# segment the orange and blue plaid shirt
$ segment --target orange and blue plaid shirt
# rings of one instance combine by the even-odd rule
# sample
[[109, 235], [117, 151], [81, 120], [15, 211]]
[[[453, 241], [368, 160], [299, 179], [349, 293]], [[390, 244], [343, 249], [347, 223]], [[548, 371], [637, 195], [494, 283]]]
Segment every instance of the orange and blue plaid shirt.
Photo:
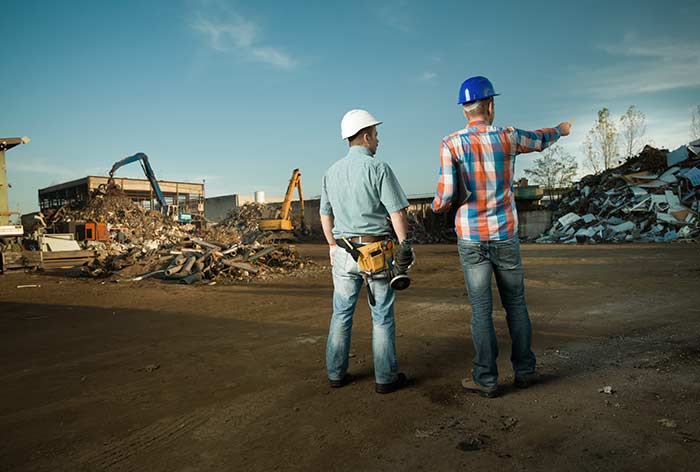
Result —
[[510, 127], [506, 128], [491, 126], [480, 120], [470, 122], [467, 127], [444, 138], [440, 150], [440, 173], [436, 196], [432, 203], [433, 212], [448, 212], [453, 205], [459, 205], [455, 217], [455, 230], [460, 239], [475, 241], [504, 240], [516, 237], [518, 228], [518, 221], [513, 188], [515, 155], [544, 150], [561, 137], [559, 128], [547, 128], [535, 131], [525, 131]]

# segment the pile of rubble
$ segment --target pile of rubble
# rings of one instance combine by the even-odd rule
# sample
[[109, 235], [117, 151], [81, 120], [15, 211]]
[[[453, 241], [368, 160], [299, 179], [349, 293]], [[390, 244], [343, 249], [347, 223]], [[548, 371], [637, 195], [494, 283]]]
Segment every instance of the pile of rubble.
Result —
[[451, 216], [430, 213], [426, 215], [422, 212], [413, 210], [408, 210], [407, 215], [410, 236], [412, 240], [419, 244], [429, 244], [454, 243], [456, 239], [454, 228], [449, 226], [449, 219]]
[[177, 280], [182, 283], [191, 284], [204, 281], [209, 283], [219, 280], [247, 281], [253, 278], [262, 279], [270, 278], [277, 274], [291, 274], [312, 263], [302, 259], [294, 247], [289, 245], [276, 245], [268, 246], [257, 243], [247, 245], [236, 243], [226, 246], [222, 246], [196, 238], [185, 238], [174, 245], [161, 248], [145, 245], [127, 250], [107, 250], [82, 268], [83, 272], [89, 276], [96, 277], [114, 274], [121, 278], [126, 277], [136, 281], [155, 276], [165, 279]]
[[700, 139], [670, 152], [648, 146], [637, 156], [629, 159], [622, 165], [599, 174], [585, 177], [568, 193], [563, 195], [554, 217], [554, 223], [550, 230], [535, 241], [540, 243], [663, 242], [678, 240], [690, 240], [700, 237]]
[[229, 211], [225, 218], [215, 226], [213, 238], [222, 233], [226, 233], [238, 234], [243, 244], [251, 244], [256, 241], [263, 241], [269, 239], [269, 232], [264, 232], [259, 229], [258, 224], [259, 220], [267, 217], [268, 210], [264, 204], [256, 203], [247, 203]]
[[202, 281], [210, 283], [219, 280], [236, 280], [265, 279], [280, 274], [289, 275], [310, 266], [311, 262], [301, 258], [293, 246], [285, 244], [267, 245], [268, 235], [258, 229], [257, 222], [264, 213], [263, 205], [247, 204], [231, 212], [223, 222], [214, 225], [202, 219], [194, 224], [181, 224], [159, 212], [147, 210], [134, 202], [118, 188], [112, 187], [94, 193], [86, 206], [65, 206], [48, 218], [49, 224], [73, 221], [92, 221], [108, 223], [110, 238], [105, 242], [89, 241], [84, 244], [97, 251], [95, 258], [81, 268], [84, 274], [93, 277], [112, 276], [137, 280], [152, 277], [176, 280], [190, 284]]

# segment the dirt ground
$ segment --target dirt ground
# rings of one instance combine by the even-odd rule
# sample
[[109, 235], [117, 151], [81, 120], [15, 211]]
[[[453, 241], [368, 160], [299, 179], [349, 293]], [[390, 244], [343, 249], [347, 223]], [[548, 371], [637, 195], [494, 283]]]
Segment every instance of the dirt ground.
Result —
[[[350, 371], [359, 378], [340, 390], [328, 388], [323, 366], [332, 288], [329, 270], [292, 278], [234, 286], [179, 286], [155, 280], [115, 283], [36, 274], [10, 273], [0, 278], [0, 471], [122, 471], [405, 470], [448, 471], [486, 467], [490, 470], [696, 470], [700, 457], [700, 250], [697, 244], [600, 246], [523, 246], [528, 303], [534, 327], [534, 348], [544, 381], [526, 390], [512, 389], [508, 334], [499, 302], [494, 313], [501, 347], [499, 366], [504, 396], [489, 400], [463, 392], [459, 382], [470, 370], [473, 349], [469, 335], [470, 309], [454, 246], [418, 246], [412, 287], [397, 297], [398, 363], [413, 381], [408, 389], [384, 396], [374, 393], [370, 322], [366, 301], [356, 313]], [[301, 253], [324, 265], [327, 252], [323, 245], [302, 245]], [[36, 288], [16, 288], [23, 284], [41, 284]], [[611, 385], [612, 395], [599, 391]]]

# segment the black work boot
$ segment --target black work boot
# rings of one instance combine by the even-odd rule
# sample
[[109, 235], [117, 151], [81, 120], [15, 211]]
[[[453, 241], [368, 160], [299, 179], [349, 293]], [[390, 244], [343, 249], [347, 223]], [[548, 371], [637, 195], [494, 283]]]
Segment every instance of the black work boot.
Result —
[[540, 380], [540, 376], [538, 372], [534, 372], [530, 374], [520, 375], [516, 375], [514, 378], [514, 387], [523, 389], [526, 388], [536, 383]]
[[396, 380], [391, 383], [385, 384], [375, 383], [375, 391], [380, 394], [386, 394], [391, 393], [403, 387], [407, 384], [407, 376], [403, 373], [399, 373]]
[[351, 383], [352, 383], [353, 379], [354, 379], [352, 375], [348, 374], [344, 374], [346, 375], [341, 379], [329, 379], [329, 386], [332, 388], [340, 388]]

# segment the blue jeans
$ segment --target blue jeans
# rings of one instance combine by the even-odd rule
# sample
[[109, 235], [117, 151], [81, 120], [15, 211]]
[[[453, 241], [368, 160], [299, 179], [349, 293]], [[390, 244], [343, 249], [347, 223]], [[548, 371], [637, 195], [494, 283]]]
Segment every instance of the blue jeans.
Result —
[[[342, 379], [347, 373], [353, 317], [357, 300], [364, 282], [357, 264], [346, 250], [338, 247], [335, 253], [332, 270], [334, 287], [333, 302], [333, 310], [326, 350], [327, 377], [332, 380]], [[373, 280], [369, 283], [377, 304], [371, 308], [373, 325], [372, 342], [375, 377], [376, 383], [384, 384], [393, 382], [397, 379], [398, 369], [395, 346], [394, 293], [387, 280]]]
[[475, 352], [472, 374], [475, 383], [487, 388], [496, 388], [498, 379], [498, 372], [496, 360], [498, 355], [498, 344], [492, 317], [492, 273], [495, 273], [496, 280], [501, 301], [506, 313], [506, 319], [512, 342], [511, 360], [516, 377], [525, 376], [535, 372], [536, 358], [531, 349], [532, 328], [524, 296], [524, 278], [519, 241], [516, 237], [508, 240], [480, 242], [458, 240], [458, 247], [460, 260], [472, 308], [471, 331]]

